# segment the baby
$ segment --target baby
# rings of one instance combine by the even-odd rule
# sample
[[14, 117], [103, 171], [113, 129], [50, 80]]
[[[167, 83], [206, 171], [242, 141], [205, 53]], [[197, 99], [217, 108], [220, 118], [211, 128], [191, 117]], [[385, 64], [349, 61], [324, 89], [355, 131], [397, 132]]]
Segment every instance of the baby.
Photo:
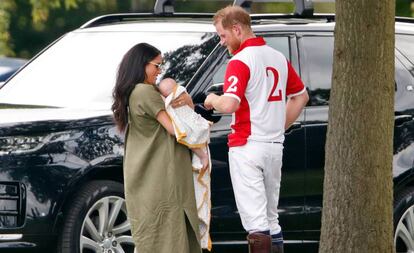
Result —
[[[173, 122], [174, 129], [176, 133], [177, 141], [189, 147], [198, 157], [202, 166], [201, 170], [205, 170], [209, 164], [209, 158], [206, 151], [207, 141], [209, 134], [209, 123], [192, 109], [189, 105], [186, 105], [172, 109], [171, 105], [167, 111]], [[178, 85], [173, 78], [165, 78], [159, 84], [159, 90], [164, 98], [171, 96], [172, 99], [166, 100], [166, 109], [168, 106], [170, 101], [177, 97], [178, 97], [177, 90], [181, 93], [186, 91], [184, 87]], [[193, 158], [193, 167], [197, 166]], [[179, 121], [181, 121], [182, 125]]]
[[165, 98], [165, 108], [172, 121], [177, 142], [185, 145], [193, 151], [192, 161], [194, 186], [197, 208], [198, 216], [200, 221], [199, 225], [200, 241], [202, 248], [210, 250], [212, 245], [209, 233], [211, 214], [211, 198], [210, 181], [211, 163], [208, 146], [210, 126], [210, 123], [194, 111], [190, 106], [186, 105], [174, 108], [170, 105], [171, 101], [178, 97], [182, 93], [186, 92], [185, 88], [179, 85], [170, 77], [161, 81], [159, 85], [159, 89], [161, 93]]

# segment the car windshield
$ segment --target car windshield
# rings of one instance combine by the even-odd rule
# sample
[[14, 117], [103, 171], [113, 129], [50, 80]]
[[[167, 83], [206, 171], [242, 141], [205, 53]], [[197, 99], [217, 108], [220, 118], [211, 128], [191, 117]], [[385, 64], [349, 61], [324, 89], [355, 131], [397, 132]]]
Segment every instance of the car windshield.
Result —
[[165, 68], [161, 76], [175, 78], [179, 84], [186, 85], [195, 72], [214, 47], [216, 39], [215, 33], [192, 32], [74, 32], [66, 35], [34, 60], [0, 89], [0, 104], [26, 105], [52, 107], [103, 109], [109, 109], [112, 102], [111, 94], [115, 83], [117, 68], [124, 54], [134, 45], [141, 42], [145, 42], [154, 45], [163, 53]]

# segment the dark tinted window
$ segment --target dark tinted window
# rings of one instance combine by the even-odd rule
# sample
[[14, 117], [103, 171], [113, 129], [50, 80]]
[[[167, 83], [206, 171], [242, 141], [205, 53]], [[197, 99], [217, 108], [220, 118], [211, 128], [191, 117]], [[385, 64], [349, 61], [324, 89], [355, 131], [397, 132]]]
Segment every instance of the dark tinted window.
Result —
[[288, 37], [264, 37], [265, 40], [268, 45], [273, 48], [279, 51], [288, 59], [290, 59], [290, 54], [289, 41]]
[[[264, 37], [264, 38], [266, 42], [270, 47], [274, 48], [284, 54], [287, 59], [290, 59], [290, 55], [289, 38], [287, 37], [276, 36], [272, 37]], [[213, 80], [212, 82], [213, 84], [222, 83], [224, 82], [224, 77], [226, 68], [228, 61], [231, 58], [228, 58], [220, 67], [213, 76]]]
[[164, 60], [165, 64], [168, 64], [169, 68], [166, 69], [162, 77], [165, 78], [170, 77], [176, 80], [176, 82], [180, 84], [185, 86], [191, 78], [207, 57], [212, 51], [219, 41], [219, 38], [213, 34], [207, 33], [202, 35], [200, 40], [195, 43], [191, 44], [184, 44], [183, 38], [178, 40], [183, 41], [183, 46], [180, 47], [165, 53], [164, 56]]
[[227, 64], [230, 58], [229, 56], [222, 64], [213, 76], [213, 80], [212, 83], [215, 84], [219, 83], [223, 83], [224, 81], [225, 72]]
[[395, 80], [396, 84], [395, 95], [395, 112], [401, 112], [410, 111], [414, 110], [414, 92], [412, 92], [414, 84], [414, 77], [410, 73], [408, 69], [403, 65], [399, 59], [400, 55], [397, 54], [398, 58], [395, 59]]
[[331, 36], [304, 36], [301, 40], [301, 45], [303, 45], [303, 50], [300, 51], [301, 57], [301, 64], [302, 68], [305, 72], [305, 83], [308, 85], [310, 98], [309, 105], [313, 106], [328, 105], [331, 83], [334, 38]]
[[406, 57], [407, 57], [410, 62], [414, 65], [414, 36], [412, 35], [396, 35], [396, 38], [395, 43], [398, 50]]
[[[307, 84], [310, 97], [310, 100], [308, 105], [313, 106], [328, 105], [330, 92], [333, 61], [333, 56], [334, 38], [330, 36], [304, 36], [302, 39], [303, 50], [301, 50], [302, 69], [305, 69], [305, 83]], [[412, 83], [412, 77], [407, 70], [413, 71], [412, 68], [407, 69], [396, 59], [396, 70], [395, 74], [396, 81], [399, 85], [400, 89], [396, 90], [396, 110], [411, 107], [411, 103], [405, 103], [409, 100], [400, 98], [407, 95], [406, 93], [407, 85]], [[396, 35], [396, 46], [403, 55], [411, 62], [411, 67], [414, 62], [414, 36], [406, 35]]]

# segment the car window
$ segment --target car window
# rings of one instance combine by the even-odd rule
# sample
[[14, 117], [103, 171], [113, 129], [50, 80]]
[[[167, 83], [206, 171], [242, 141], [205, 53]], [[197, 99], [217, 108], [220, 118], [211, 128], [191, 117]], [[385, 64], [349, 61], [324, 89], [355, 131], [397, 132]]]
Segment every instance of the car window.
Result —
[[398, 55], [395, 60], [395, 80], [396, 84], [395, 89], [395, 111], [400, 112], [409, 111], [414, 109], [414, 95], [412, 91], [414, 83], [414, 78], [412, 74], [410, 74], [409, 70], [403, 65], [399, 59], [400, 55], [396, 51], [396, 55]]
[[0, 57], [0, 82], [4, 82], [5, 81], [12, 75], [21, 67], [28, 61], [24, 59], [14, 58], [4, 57]]
[[404, 56], [408, 58], [412, 65], [414, 65], [414, 36], [412, 35], [406, 35], [398, 34], [396, 35], [396, 39], [395, 41], [396, 47]]
[[[287, 59], [290, 59], [290, 55], [289, 38], [285, 36], [273, 36], [271, 37], [264, 37], [265, 40], [267, 44], [268, 45], [284, 54]], [[212, 83], [213, 84], [223, 83], [224, 81], [225, 72], [227, 64], [230, 58], [231, 57], [227, 57], [227, 58], [221, 65], [215, 73], [214, 72]]]
[[334, 38], [331, 36], [304, 36], [301, 40], [303, 51], [300, 52], [301, 56], [301, 65], [306, 68], [307, 75], [306, 82], [308, 89], [310, 100], [309, 98], [308, 106], [315, 106], [328, 105], [330, 92], [333, 58], [333, 54]]
[[8, 82], [0, 91], [0, 103], [73, 108], [109, 109], [112, 102], [112, 90], [115, 84], [117, 68], [124, 54], [134, 45], [141, 42], [149, 43], [160, 49], [163, 54], [165, 63], [165, 69], [160, 77], [173, 77], [180, 85], [185, 85], [213, 49], [217, 41], [213, 33], [193, 32], [78, 32], [68, 34], [43, 53]]
[[289, 42], [289, 38], [287, 37], [282, 37], [277, 36], [273, 37], [264, 37], [265, 40], [267, 44], [268, 45], [273, 48], [279, 51], [288, 59], [290, 59], [290, 53]]
[[[315, 106], [328, 105], [329, 103], [333, 62], [334, 38], [331, 36], [304, 36], [301, 40], [301, 44], [304, 50], [301, 53], [302, 66], [307, 73], [306, 82], [308, 86], [309, 98], [308, 106]], [[396, 35], [396, 45], [405, 56], [410, 57], [414, 57], [414, 51], [408, 49], [414, 45], [409, 43], [414, 43], [414, 36], [404, 35]], [[410, 78], [410, 74], [400, 63], [396, 61], [396, 80], [399, 84], [403, 80]], [[397, 108], [407, 106], [400, 103], [396, 103]], [[405, 93], [397, 90], [396, 95], [397, 97]], [[404, 81], [408, 84], [410, 82]]]

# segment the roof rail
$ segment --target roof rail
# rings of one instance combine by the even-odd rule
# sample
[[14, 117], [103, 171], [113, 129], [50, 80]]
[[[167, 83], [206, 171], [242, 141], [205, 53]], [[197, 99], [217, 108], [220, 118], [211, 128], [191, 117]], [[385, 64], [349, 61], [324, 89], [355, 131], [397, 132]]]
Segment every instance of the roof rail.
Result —
[[98, 26], [104, 24], [112, 23], [117, 22], [121, 22], [127, 19], [131, 19], [141, 17], [149, 17], [153, 14], [145, 13], [122, 13], [118, 14], [110, 14], [97, 17], [87, 22], [80, 27], [81, 28], [86, 28]]
[[413, 23], [414, 23], [414, 18], [408, 17], [401, 17], [397, 16], [396, 18], [395, 16], [395, 21], [398, 22]]
[[243, 7], [246, 11], [251, 12], [251, 6], [253, 2], [294, 2], [295, 6], [295, 10], [294, 14], [303, 17], [307, 17], [312, 16], [314, 11], [313, 4], [312, 0], [234, 0], [233, 5], [235, 5]]
[[[166, 17], [168, 16], [163, 14], [143, 13], [118, 13], [114, 14], [109, 14], [97, 17], [87, 22], [80, 27], [81, 29], [86, 28], [96, 27], [101, 25], [132, 21], [133, 20], [138, 20], [147, 18], [162, 17]], [[215, 13], [173, 13], [167, 17], [187, 18], [194, 18], [209, 19], [210, 21], [214, 14]]]
[[[295, 10], [294, 14], [303, 17], [312, 16], [314, 11], [313, 4], [312, 0], [234, 0], [233, 3], [234, 6], [240, 6], [250, 13], [251, 11], [251, 6], [253, 2], [293, 2], [295, 5]], [[175, 0], [156, 0], [154, 7], [154, 14], [174, 14], [174, 8]], [[329, 1], [333, 2], [335, 0], [323, 0], [329, 2]]]
[[154, 14], [173, 14], [174, 12], [174, 6], [175, 0], [156, 0], [154, 7]]
[[[210, 18], [215, 13], [174, 13], [174, 8], [175, 0], [156, 0], [154, 7], [154, 13], [129, 13], [111, 14], [98, 17], [91, 20], [87, 22], [79, 28], [93, 27], [105, 24], [143, 18], [147, 18], [157, 16], [164, 16], [187, 17]], [[244, 7], [249, 13], [253, 2], [294, 2], [295, 6], [295, 10], [294, 14], [295, 16], [304, 17], [304, 18], [313, 16], [313, 2], [336, 2], [333, 0], [233, 0], [233, 5]], [[413, 22], [408, 20], [403, 20], [406, 22]]]

